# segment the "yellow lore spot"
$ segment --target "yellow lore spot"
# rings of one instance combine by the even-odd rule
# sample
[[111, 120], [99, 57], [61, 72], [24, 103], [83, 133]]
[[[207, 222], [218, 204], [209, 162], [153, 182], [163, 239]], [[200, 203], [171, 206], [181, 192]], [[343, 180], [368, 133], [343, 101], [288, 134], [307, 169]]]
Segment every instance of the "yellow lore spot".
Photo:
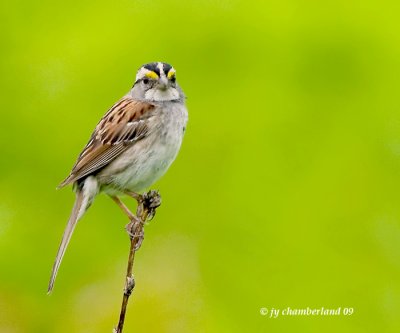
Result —
[[152, 79], [158, 79], [159, 77], [154, 71], [150, 71], [146, 73], [145, 76]]
[[170, 79], [175, 76], [175, 71], [171, 69], [168, 73], [168, 76], [167, 74], [168, 79]]

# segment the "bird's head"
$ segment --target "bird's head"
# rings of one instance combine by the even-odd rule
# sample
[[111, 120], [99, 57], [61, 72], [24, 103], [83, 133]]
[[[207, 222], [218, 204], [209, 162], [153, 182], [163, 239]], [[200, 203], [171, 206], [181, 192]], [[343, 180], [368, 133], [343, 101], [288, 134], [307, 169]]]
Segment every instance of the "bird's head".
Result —
[[154, 62], [142, 66], [137, 72], [136, 79], [131, 91], [132, 97], [135, 98], [148, 101], [169, 101], [182, 99], [184, 96], [179, 86], [176, 81], [176, 71], [171, 65], [161, 62]]

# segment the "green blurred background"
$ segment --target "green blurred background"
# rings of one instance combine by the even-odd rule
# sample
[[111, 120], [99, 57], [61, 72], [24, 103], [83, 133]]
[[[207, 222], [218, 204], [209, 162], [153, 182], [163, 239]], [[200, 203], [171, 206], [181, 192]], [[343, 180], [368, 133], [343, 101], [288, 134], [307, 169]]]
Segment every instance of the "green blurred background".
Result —
[[[400, 290], [400, 126], [399, 101], [400, 43], [399, 2], [379, 1], [176, 1], [74, 1], [57, 3], [49, 1], [3, 1], [0, 5], [1, 48], [0, 57], [1, 120], [0, 285], [0, 333], [39, 332], [111, 332], [119, 313], [129, 243], [123, 227], [128, 221], [113, 202], [101, 194], [79, 224], [63, 262], [53, 294], [46, 296], [46, 287], [56, 251], [74, 199], [71, 188], [56, 192], [55, 186], [66, 176], [102, 114], [132, 86], [137, 68], [144, 63], [161, 60], [172, 64], [188, 99], [190, 119], [181, 153], [165, 177], [152, 187], [160, 190], [164, 200], [155, 219], [146, 227], [146, 239], [135, 260], [136, 288], [128, 310], [125, 332], [399, 332]], [[273, 319], [260, 315], [260, 308], [286, 308], [353, 307], [356, 313], [348, 317], [281, 317]]]

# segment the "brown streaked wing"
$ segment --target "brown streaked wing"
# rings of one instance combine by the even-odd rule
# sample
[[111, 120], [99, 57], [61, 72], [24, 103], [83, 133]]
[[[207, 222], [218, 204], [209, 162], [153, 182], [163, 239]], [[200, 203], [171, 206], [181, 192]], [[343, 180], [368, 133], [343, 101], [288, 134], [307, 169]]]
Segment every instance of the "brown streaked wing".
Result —
[[96, 127], [89, 141], [79, 156], [70, 174], [59, 186], [59, 188], [63, 187], [80, 179], [100, 169], [110, 163], [118, 156], [135, 142], [144, 138], [149, 134], [148, 122], [152, 116], [155, 105], [145, 102], [136, 101], [128, 97], [124, 97], [111, 108], [102, 118]]

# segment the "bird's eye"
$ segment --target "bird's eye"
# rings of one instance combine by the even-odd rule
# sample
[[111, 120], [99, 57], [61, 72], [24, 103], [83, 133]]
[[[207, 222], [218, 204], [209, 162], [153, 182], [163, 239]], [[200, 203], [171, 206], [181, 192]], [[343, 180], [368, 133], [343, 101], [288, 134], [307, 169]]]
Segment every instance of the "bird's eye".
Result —
[[143, 78], [143, 83], [146, 84], [150, 83], [149, 82], [149, 79], [145, 78], [144, 80]]

